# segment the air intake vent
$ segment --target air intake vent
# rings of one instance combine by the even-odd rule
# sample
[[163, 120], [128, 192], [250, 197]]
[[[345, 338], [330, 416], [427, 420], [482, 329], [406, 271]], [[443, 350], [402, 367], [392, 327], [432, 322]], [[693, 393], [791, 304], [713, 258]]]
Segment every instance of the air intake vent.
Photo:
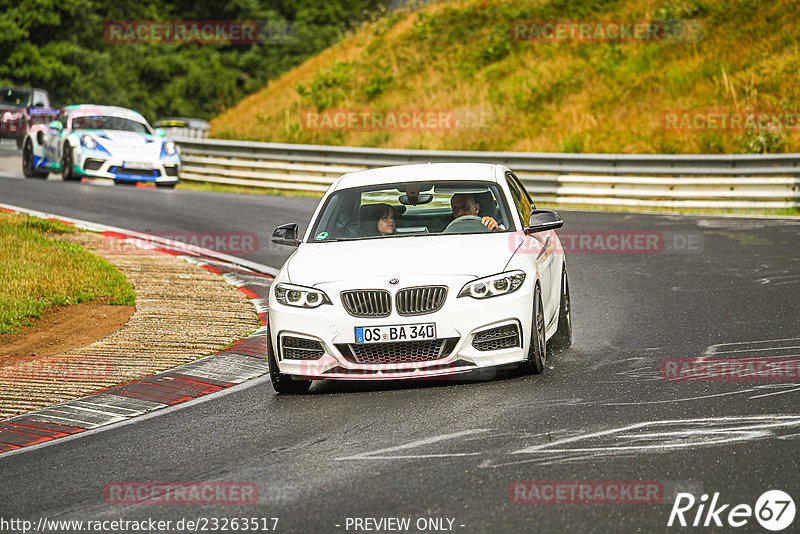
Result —
[[391, 297], [389, 292], [385, 290], [355, 290], [341, 293], [342, 303], [349, 314], [356, 317], [386, 317], [390, 315], [391, 311]]
[[512, 324], [491, 329], [480, 332], [475, 335], [472, 342], [472, 346], [479, 351], [489, 351], [520, 347], [519, 330], [517, 324]]
[[84, 169], [91, 171], [96, 171], [100, 169], [104, 163], [104, 160], [94, 159], [90, 158], [85, 161], [84, 165]]
[[337, 346], [347, 360], [354, 363], [367, 364], [409, 363], [430, 361], [445, 358], [451, 354], [459, 338], [440, 339], [385, 343], [359, 344], [341, 344]]
[[397, 292], [396, 299], [396, 303], [398, 314], [404, 316], [412, 316], [432, 313], [440, 309], [443, 305], [445, 301], [447, 293], [447, 286], [423, 286], [404, 289]]
[[289, 336], [282, 336], [281, 340], [282, 346], [282, 359], [288, 359], [305, 360], [318, 359], [324, 355], [324, 349], [318, 341], [308, 339]]

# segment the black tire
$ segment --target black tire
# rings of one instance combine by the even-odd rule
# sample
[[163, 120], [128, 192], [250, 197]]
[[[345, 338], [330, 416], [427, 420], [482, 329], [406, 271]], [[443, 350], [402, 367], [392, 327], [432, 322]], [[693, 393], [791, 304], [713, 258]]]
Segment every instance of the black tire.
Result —
[[568, 277], [566, 268], [565, 266], [562, 275], [560, 304], [559, 305], [558, 327], [556, 332], [553, 336], [550, 341], [551, 348], [555, 350], [562, 350], [570, 347], [572, 343], [572, 327], [571, 304]]
[[532, 324], [531, 340], [529, 344], [528, 357], [522, 365], [523, 371], [532, 374], [540, 374], [544, 369], [546, 361], [546, 346], [545, 319], [544, 315], [540, 287], [537, 285], [534, 298], [534, 310]]
[[61, 165], [61, 169], [62, 179], [65, 181], [75, 181], [80, 180], [80, 176], [75, 176], [73, 165], [73, 158], [71, 146], [67, 143], [63, 146]]
[[119, 186], [131, 186], [135, 187], [137, 183], [136, 181], [126, 180], [118, 180], [114, 179], [114, 185]]
[[22, 159], [23, 163], [23, 173], [26, 178], [41, 178], [46, 179], [49, 173], [36, 170], [33, 165], [33, 149], [31, 140], [29, 138], [25, 143], [23, 150], [23, 155]]
[[176, 185], [176, 184], [173, 183], [169, 184], [162, 184], [156, 183], [156, 187], [158, 188], [167, 189], [174, 189]]
[[271, 337], [269, 327], [267, 330], [267, 352], [269, 371], [272, 384], [276, 392], [280, 394], [303, 394], [308, 392], [312, 382], [311, 380], [294, 380], [290, 375], [282, 374], [279, 370], [275, 355], [271, 341]]

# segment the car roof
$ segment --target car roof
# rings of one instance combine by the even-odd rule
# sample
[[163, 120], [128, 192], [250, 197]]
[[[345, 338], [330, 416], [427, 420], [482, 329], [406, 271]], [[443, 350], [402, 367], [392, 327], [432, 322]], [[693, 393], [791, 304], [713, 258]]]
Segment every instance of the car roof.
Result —
[[132, 110], [123, 107], [102, 105], [84, 104], [74, 105], [66, 106], [63, 110], [68, 113], [85, 111], [86, 113], [100, 114], [125, 118], [128, 118], [142, 122], [147, 122], [145, 118], [140, 114]]
[[341, 177], [335, 186], [335, 190], [345, 189], [389, 183], [406, 182], [455, 181], [485, 181], [498, 182], [498, 175], [502, 176], [499, 165], [483, 163], [429, 163], [426, 164], [401, 165], [364, 170], [348, 173]]

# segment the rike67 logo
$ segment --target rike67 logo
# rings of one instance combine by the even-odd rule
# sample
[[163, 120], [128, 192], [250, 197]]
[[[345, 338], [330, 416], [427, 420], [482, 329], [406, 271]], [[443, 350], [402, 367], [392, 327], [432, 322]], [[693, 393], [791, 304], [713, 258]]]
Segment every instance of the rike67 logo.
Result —
[[792, 525], [796, 512], [795, 504], [791, 496], [780, 490], [769, 490], [762, 494], [757, 500], [754, 508], [747, 504], [739, 504], [734, 506], [720, 502], [720, 493], [715, 491], [709, 503], [709, 494], [703, 494], [698, 501], [692, 493], [678, 493], [670, 514], [667, 526], [718, 527], [728, 526], [738, 528], [748, 524], [754, 516], [756, 520], [764, 529], [775, 532], [781, 531]]

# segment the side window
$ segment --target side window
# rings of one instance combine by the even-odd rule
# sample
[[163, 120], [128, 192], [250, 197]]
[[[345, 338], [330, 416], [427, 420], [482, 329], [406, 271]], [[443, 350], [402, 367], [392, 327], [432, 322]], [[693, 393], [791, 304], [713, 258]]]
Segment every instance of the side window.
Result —
[[527, 227], [529, 223], [531, 212], [533, 208], [532, 203], [526, 191], [520, 188], [519, 182], [513, 174], [509, 173], [507, 175], [507, 182], [512, 195], [513, 200], [522, 222], [523, 227]]
[[518, 177], [512, 173], [510, 173], [511, 179], [517, 184], [523, 195], [531, 205], [532, 209], [536, 209], [535, 204], [532, 198], [531, 198], [524, 185]]
[[67, 112], [63, 112], [59, 114], [58, 119], [62, 124], [62, 126], [63, 126], [65, 130], [67, 127], [67, 123], [68, 117]]
[[39, 91], [35, 90], [33, 96], [33, 105], [41, 104], [43, 108], [44, 107], [49, 107], [49, 101], [46, 95], [43, 91]]

